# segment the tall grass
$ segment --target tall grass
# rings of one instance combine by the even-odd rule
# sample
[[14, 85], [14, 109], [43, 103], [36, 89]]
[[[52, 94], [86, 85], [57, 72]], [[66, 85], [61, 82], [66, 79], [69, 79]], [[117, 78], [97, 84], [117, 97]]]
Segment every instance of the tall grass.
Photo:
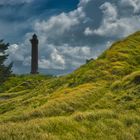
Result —
[[42, 75], [30, 76], [28, 75], [12, 77], [0, 87], [1, 94], [0, 95], [0, 140], [140, 140], [140, 82], [140, 31], [126, 38], [115, 43], [96, 60], [89, 61], [71, 74], [60, 77], [40, 76]]

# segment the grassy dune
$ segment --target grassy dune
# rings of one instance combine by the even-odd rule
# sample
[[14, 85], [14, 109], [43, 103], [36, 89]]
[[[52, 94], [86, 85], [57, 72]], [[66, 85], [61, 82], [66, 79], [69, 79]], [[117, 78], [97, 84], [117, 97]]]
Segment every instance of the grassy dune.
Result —
[[31, 76], [18, 76], [12, 77], [5, 83], [0, 88], [0, 140], [140, 140], [140, 32], [138, 32], [122, 40], [115, 43], [96, 60], [91, 61], [81, 67], [72, 73], [68, 75], [60, 77], [43, 76], [39, 75]]

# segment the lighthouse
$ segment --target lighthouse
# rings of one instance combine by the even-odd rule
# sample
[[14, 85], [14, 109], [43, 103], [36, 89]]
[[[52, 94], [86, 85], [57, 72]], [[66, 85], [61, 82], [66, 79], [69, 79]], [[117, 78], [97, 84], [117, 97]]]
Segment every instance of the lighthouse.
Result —
[[31, 74], [38, 74], [38, 46], [39, 42], [36, 34], [35, 33], [32, 37], [31, 41], [30, 39], [31, 45]]

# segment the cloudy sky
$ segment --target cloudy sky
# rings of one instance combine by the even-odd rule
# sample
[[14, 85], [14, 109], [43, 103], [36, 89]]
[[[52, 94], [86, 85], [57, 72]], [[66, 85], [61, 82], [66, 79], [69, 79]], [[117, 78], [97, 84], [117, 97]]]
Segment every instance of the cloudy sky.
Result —
[[97, 58], [104, 50], [110, 46], [113, 41], [117, 40], [126, 36], [140, 29], [140, 0], [0, 0], [0, 38], [11, 44], [8, 51], [9, 55], [9, 59], [8, 62], [13, 61], [14, 63], [13, 71], [16, 73], [30, 73], [30, 58], [31, 46], [29, 40], [35, 32], [38, 36], [39, 40], [39, 66], [40, 72], [44, 73], [53, 74], [65, 74], [70, 72], [77, 68], [81, 65], [85, 63], [86, 59]]

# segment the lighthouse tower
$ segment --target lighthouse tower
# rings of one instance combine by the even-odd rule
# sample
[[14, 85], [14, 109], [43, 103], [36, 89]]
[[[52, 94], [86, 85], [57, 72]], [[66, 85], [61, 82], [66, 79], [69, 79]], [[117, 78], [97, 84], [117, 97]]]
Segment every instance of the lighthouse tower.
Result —
[[35, 33], [32, 37], [32, 39], [30, 41], [32, 46], [31, 55], [31, 74], [38, 74], [38, 44], [39, 42], [36, 34]]

